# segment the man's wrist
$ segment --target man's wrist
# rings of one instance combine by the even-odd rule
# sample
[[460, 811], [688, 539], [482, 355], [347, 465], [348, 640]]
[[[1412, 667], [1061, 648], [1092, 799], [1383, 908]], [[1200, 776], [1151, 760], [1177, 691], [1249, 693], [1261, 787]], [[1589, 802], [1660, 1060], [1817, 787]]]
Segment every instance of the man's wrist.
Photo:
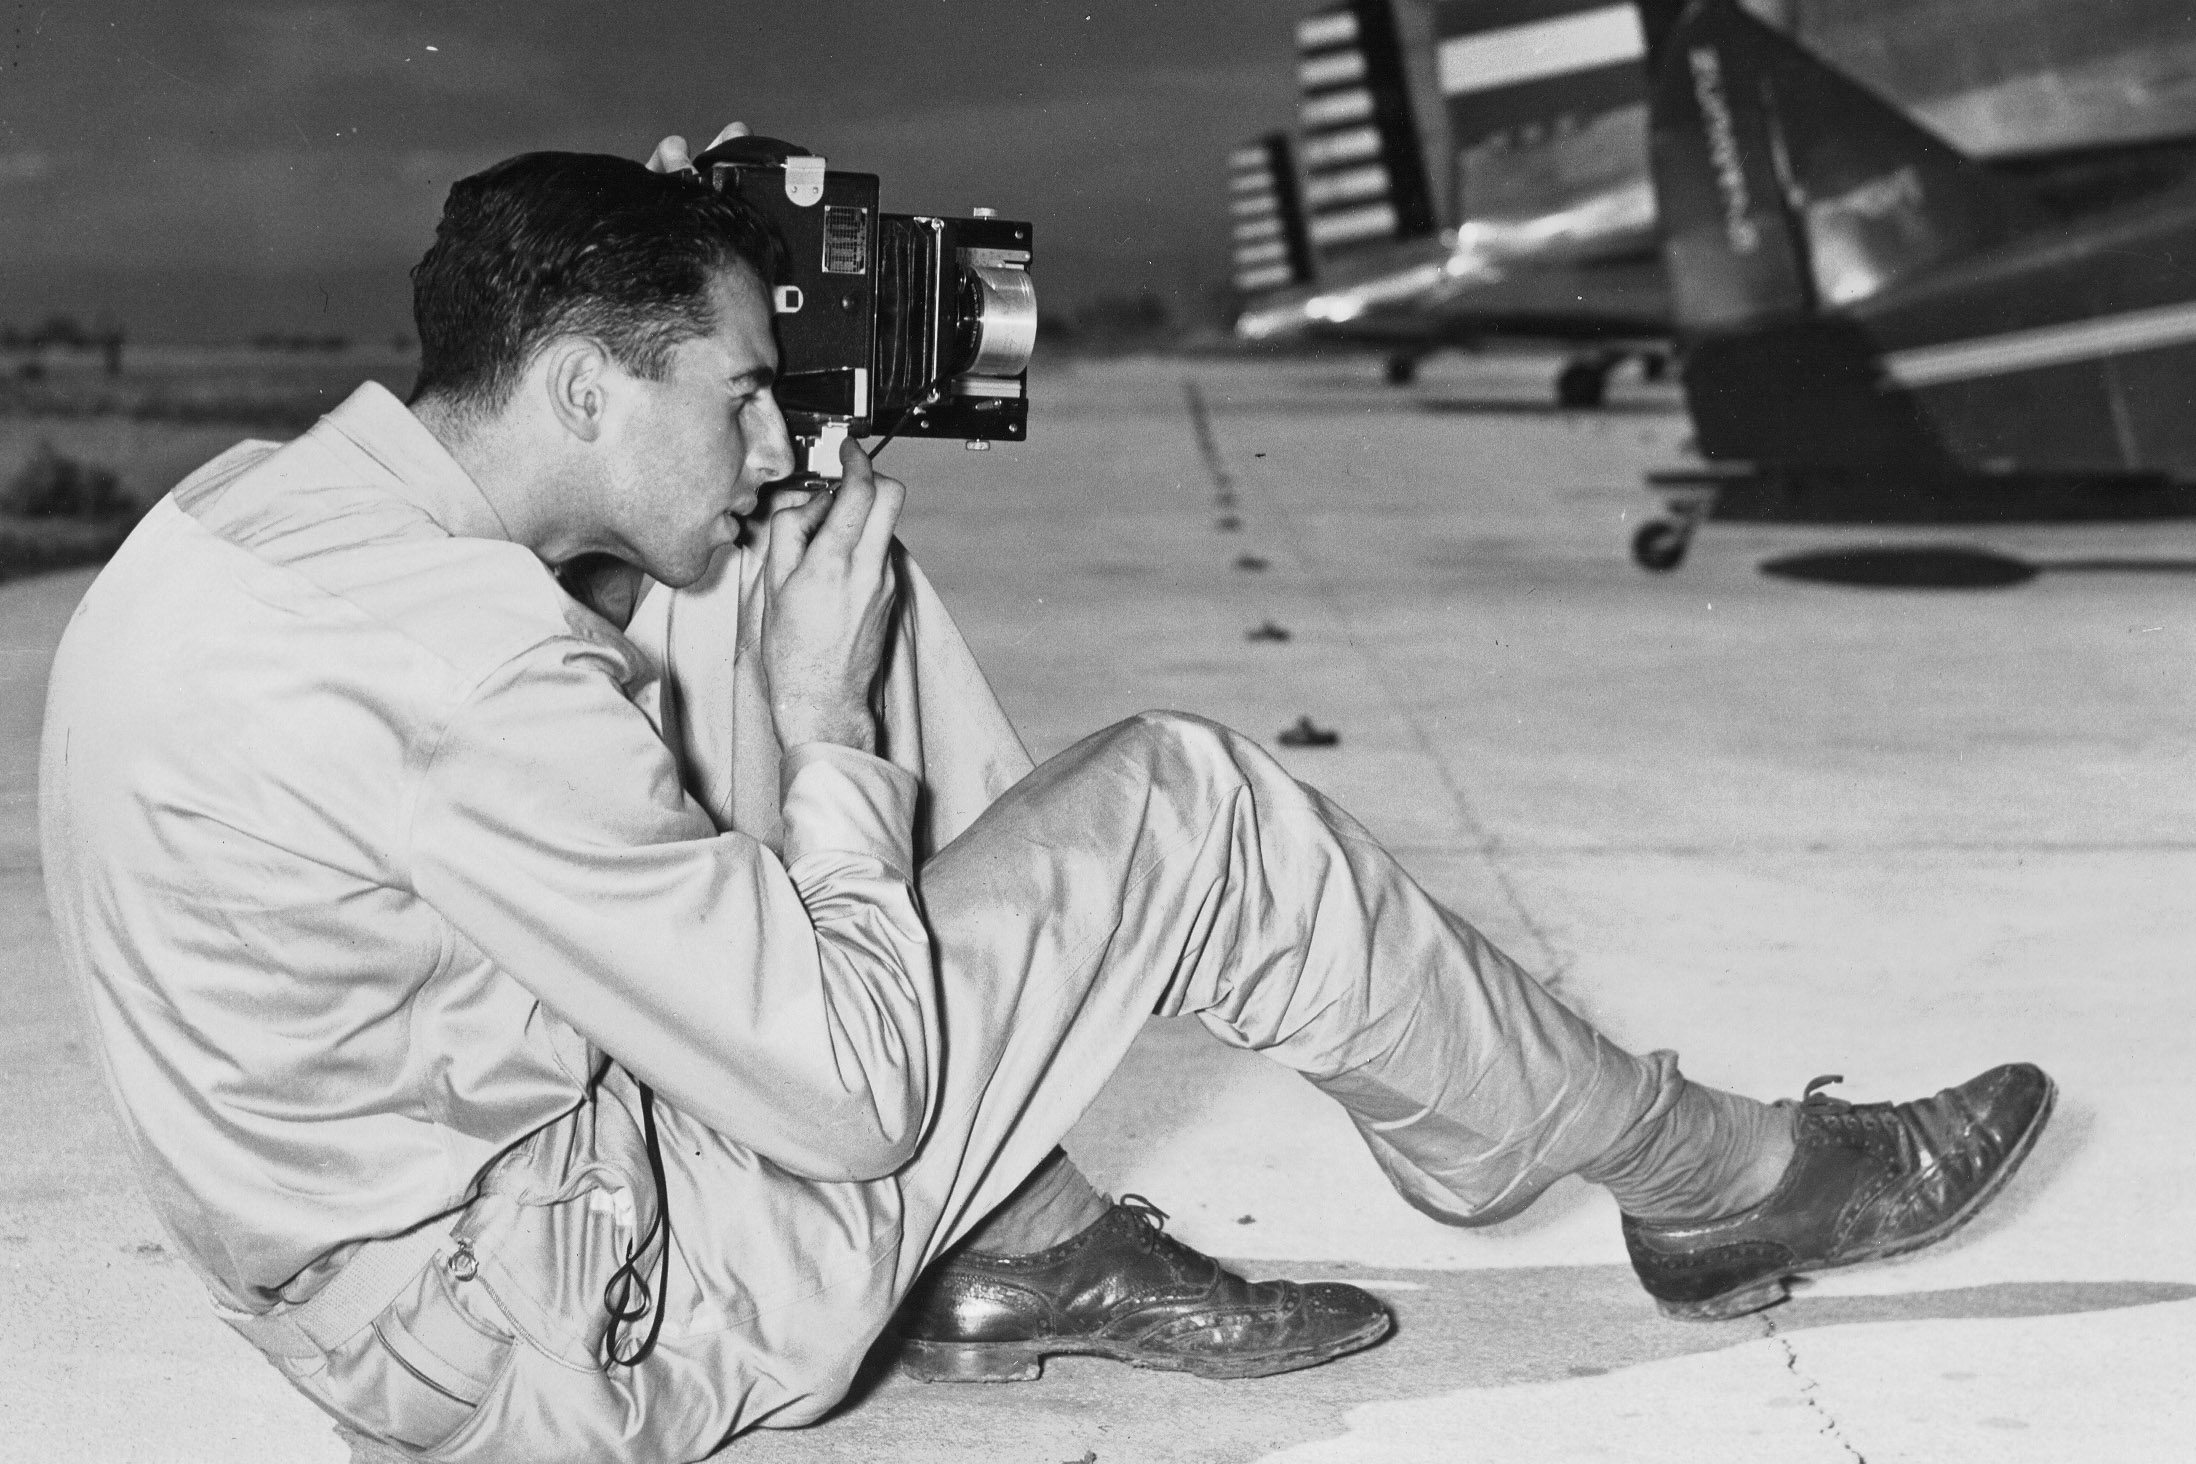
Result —
[[774, 717], [781, 744], [787, 749], [810, 743], [826, 743], [874, 754], [876, 745], [875, 719], [865, 710], [858, 713], [821, 714], [812, 712]]

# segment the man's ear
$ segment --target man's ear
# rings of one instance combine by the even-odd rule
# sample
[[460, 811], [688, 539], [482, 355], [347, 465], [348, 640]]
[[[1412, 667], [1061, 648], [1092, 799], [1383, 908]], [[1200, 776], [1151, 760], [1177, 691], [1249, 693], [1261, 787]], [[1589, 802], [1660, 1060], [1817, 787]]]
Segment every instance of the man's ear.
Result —
[[571, 335], [554, 340], [542, 353], [543, 386], [547, 393], [550, 410], [560, 424], [582, 442], [593, 442], [601, 435], [610, 407], [612, 364], [606, 351], [595, 340]]

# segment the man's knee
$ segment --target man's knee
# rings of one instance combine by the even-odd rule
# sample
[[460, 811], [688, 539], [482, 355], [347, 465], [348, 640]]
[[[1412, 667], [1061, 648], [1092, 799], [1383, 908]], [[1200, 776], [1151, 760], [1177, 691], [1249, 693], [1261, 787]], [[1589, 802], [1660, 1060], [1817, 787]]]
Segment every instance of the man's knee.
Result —
[[1249, 744], [1241, 735], [1220, 724], [1193, 714], [1168, 710], [1146, 710], [1127, 719], [1111, 729], [1111, 735], [1132, 748], [1152, 769], [1156, 781], [1175, 781], [1166, 774], [1209, 776], [1214, 774], [1235, 775], [1240, 771]]

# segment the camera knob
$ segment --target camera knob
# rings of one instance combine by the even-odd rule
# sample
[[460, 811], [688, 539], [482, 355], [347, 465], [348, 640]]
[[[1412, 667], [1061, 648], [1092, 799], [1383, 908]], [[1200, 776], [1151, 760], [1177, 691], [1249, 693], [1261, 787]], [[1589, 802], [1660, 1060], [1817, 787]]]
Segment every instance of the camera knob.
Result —
[[987, 219], [999, 217], [999, 211], [995, 208], [978, 206], [971, 209], [972, 217]]

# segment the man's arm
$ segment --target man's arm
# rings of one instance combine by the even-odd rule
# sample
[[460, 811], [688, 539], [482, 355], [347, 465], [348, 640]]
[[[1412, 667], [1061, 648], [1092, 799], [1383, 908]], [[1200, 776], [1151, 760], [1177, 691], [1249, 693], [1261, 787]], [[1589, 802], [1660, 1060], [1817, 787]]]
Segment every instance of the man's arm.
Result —
[[643, 715], [623, 698], [610, 652], [575, 639], [556, 639], [518, 657], [481, 685], [442, 739], [423, 777], [411, 838], [415, 886], [474, 946], [593, 1042], [690, 1114], [796, 1173], [832, 1180], [889, 1174], [913, 1152], [927, 1117], [939, 1061], [936, 998], [927, 936], [912, 894], [909, 837], [917, 785], [912, 776], [858, 749], [812, 741], [789, 749], [783, 767], [785, 858], [740, 834], [718, 834], [680, 788], [671, 757]]
[[867, 454], [850, 439], [840, 446], [843, 475], [837, 488], [772, 514], [766, 571], [772, 590], [761, 640], [771, 713], [781, 746], [789, 751], [809, 741], [831, 743], [874, 751], [876, 728], [872, 702], [898, 590], [890, 552], [905, 490], [897, 480], [872, 473]]

